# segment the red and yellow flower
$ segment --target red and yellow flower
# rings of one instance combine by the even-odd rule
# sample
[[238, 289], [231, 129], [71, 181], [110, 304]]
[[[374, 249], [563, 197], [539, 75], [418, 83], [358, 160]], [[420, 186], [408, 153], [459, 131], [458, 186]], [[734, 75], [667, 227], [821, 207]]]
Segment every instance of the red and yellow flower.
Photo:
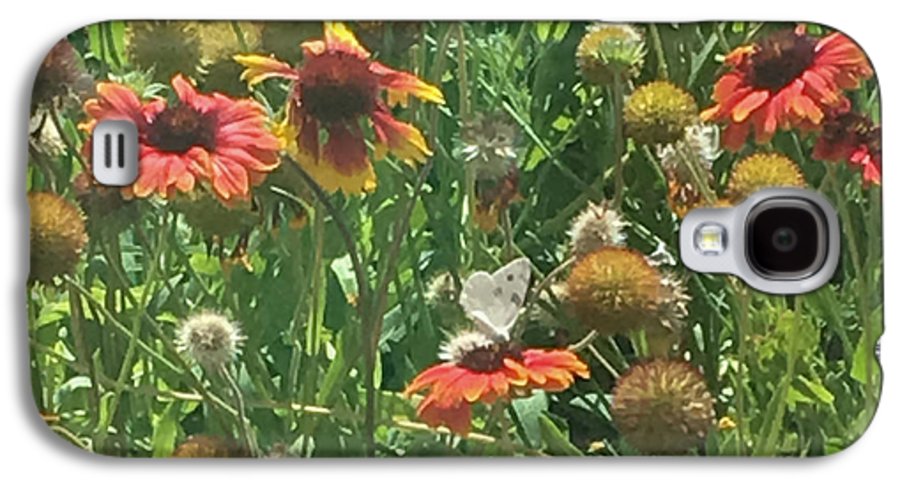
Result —
[[285, 123], [280, 126], [280, 137], [287, 152], [325, 189], [332, 192], [339, 190], [350, 194], [372, 191], [376, 185], [376, 179], [365, 142], [363, 122], [370, 126], [375, 136], [374, 159], [383, 159], [388, 152], [411, 164], [421, 163], [432, 154], [421, 132], [413, 125], [396, 120], [389, 106], [407, 104], [410, 95], [426, 101], [444, 103], [444, 97], [439, 89], [422, 81], [412, 74], [395, 70], [371, 59], [371, 55], [357, 40], [353, 33], [340, 23], [325, 23], [324, 39], [302, 42], [303, 60], [296, 68], [273, 57], [260, 55], [237, 55], [234, 59], [246, 68], [242, 76], [251, 86], [270, 78], [283, 78], [294, 82]]
[[98, 121], [114, 119], [131, 120], [138, 128], [140, 166], [138, 179], [125, 192], [130, 195], [145, 197], [155, 194], [171, 199], [177, 191], [190, 193], [198, 181], [208, 182], [211, 189], [223, 203], [248, 199], [250, 187], [263, 181], [266, 174], [278, 166], [279, 141], [266, 127], [265, 111], [261, 105], [251, 99], [234, 99], [219, 93], [203, 94], [197, 91], [191, 81], [177, 74], [172, 80], [172, 86], [177, 98], [175, 104], [161, 98], [144, 101], [130, 88], [114, 82], [99, 83], [96, 97], [85, 102], [84, 109], [90, 119], [80, 126], [90, 134]]
[[488, 404], [501, 400], [525, 396], [537, 389], [553, 392], [563, 391], [573, 384], [576, 376], [587, 379], [589, 375], [589, 368], [575, 353], [562, 349], [521, 349], [516, 343], [495, 340], [477, 332], [466, 332], [454, 338], [443, 347], [441, 355], [445, 362], [432, 366], [415, 377], [404, 393], [408, 396], [421, 391], [427, 392], [417, 409], [418, 417], [432, 427], [445, 426], [455, 433], [466, 435], [471, 429], [471, 405], [478, 402]]
[[820, 127], [828, 110], [850, 106], [843, 91], [857, 88], [861, 81], [872, 76], [873, 71], [864, 53], [851, 39], [840, 33], [833, 33], [819, 39], [809, 36], [802, 25], [795, 30], [776, 33], [755, 44], [738, 47], [726, 56], [725, 63], [730, 70], [719, 79], [714, 88], [713, 99], [716, 104], [702, 113], [702, 118], [727, 124], [723, 136], [723, 145], [734, 152], [742, 146], [752, 130], [757, 143], [767, 143], [777, 130], [796, 128], [807, 130]]
[[846, 112], [829, 116], [824, 123], [823, 130], [816, 143], [813, 150], [814, 159], [836, 162], [846, 162], [861, 169], [864, 182], [868, 184], [873, 183], [880, 185], [882, 168], [881, 141], [881, 128], [875, 125], [870, 118], [853, 112]]

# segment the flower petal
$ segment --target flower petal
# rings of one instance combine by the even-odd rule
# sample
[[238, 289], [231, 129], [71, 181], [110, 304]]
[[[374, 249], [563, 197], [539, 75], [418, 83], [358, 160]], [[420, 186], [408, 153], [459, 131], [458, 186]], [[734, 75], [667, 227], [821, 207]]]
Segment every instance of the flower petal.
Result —
[[295, 69], [289, 65], [271, 56], [266, 56], [254, 54], [234, 55], [234, 60], [246, 68], [242, 73], [240, 79], [247, 82], [251, 87], [267, 79], [278, 77], [293, 80], [297, 80], [297, 73]]

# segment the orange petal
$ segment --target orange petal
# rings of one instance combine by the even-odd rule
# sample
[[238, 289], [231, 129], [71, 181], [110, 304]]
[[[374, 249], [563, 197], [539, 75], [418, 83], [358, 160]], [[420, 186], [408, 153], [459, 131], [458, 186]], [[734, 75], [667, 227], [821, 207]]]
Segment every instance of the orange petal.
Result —
[[328, 48], [342, 50], [353, 53], [364, 58], [368, 58], [370, 54], [358, 41], [355, 35], [349, 30], [345, 24], [338, 22], [325, 22], [324, 27], [325, 43]]
[[395, 70], [376, 62], [372, 62], [369, 67], [370, 71], [378, 75], [380, 84], [388, 90], [388, 103], [392, 106], [397, 105], [406, 106], [408, 102], [408, 96], [413, 95], [423, 100], [441, 104], [445, 102], [444, 96], [439, 88], [427, 83], [410, 73]]
[[732, 118], [735, 123], [740, 123], [746, 120], [750, 114], [768, 100], [770, 95], [768, 91], [755, 91], [743, 98], [734, 108], [732, 112]]
[[247, 82], [251, 87], [267, 79], [278, 77], [293, 80], [297, 80], [297, 73], [295, 69], [289, 65], [271, 56], [266, 56], [254, 54], [241, 54], [233, 56], [234, 61], [240, 64], [246, 68], [241, 75], [240, 79]]
[[412, 125], [398, 121], [392, 117], [389, 112], [382, 110], [377, 110], [372, 115], [373, 126], [379, 143], [376, 147], [375, 158], [382, 159], [386, 154], [386, 149], [399, 158], [411, 164], [424, 162], [432, 153], [428, 147], [424, 137], [420, 131]]

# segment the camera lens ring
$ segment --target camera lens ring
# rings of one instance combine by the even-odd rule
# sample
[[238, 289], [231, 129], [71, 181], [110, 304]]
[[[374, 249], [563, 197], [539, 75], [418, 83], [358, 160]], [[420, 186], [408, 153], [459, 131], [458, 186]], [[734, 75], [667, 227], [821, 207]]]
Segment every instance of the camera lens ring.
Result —
[[753, 272], [766, 278], [784, 280], [793, 280], [802, 279], [819, 271], [824, 263], [828, 252], [828, 231], [826, 219], [817, 205], [805, 199], [790, 197], [766, 199], [750, 209], [745, 222], [745, 236], [747, 259]]

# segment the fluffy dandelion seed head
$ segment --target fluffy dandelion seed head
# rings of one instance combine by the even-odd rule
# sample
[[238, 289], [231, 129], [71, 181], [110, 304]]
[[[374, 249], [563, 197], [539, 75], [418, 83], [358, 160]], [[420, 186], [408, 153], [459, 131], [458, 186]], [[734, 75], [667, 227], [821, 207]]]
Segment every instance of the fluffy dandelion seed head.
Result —
[[619, 378], [615, 387], [612, 403], [612, 413], [614, 424], [628, 443], [645, 454], [680, 454], [700, 445], [715, 422], [714, 402], [701, 373], [688, 362], [658, 359], [653, 361], [634, 365]]
[[578, 320], [584, 325], [596, 330], [603, 335], [609, 335], [642, 329], [656, 324], [662, 291], [661, 273], [650, 264], [644, 255], [630, 248], [618, 247], [603, 247], [581, 258], [575, 263], [567, 281], [568, 302]]
[[634, 139], [636, 143], [652, 145], [672, 143], [682, 138], [687, 128], [698, 121], [698, 108], [693, 96], [679, 87], [667, 81], [653, 81], [636, 89], [625, 102], [623, 113], [626, 134]]
[[637, 76], [642, 68], [646, 51], [644, 40], [640, 32], [631, 25], [623, 24], [594, 24], [588, 28], [587, 32], [582, 38], [576, 50], [576, 60], [580, 71], [585, 80], [593, 84], [604, 85], [610, 84], [616, 76], [623, 81]]
[[143, 21], [128, 23], [126, 34], [127, 52], [134, 65], [145, 71], [153, 70], [153, 79], [167, 84], [175, 75], [180, 73], [190, 78], [196, 79], [200, 72], [200, 43], [194, 23], [179, 21]]
[[453, 337], [442, 345], [439, 352], [440, 359], [477, 372], [488, 372], [497, 370], [504, 366], [503, 359], [520, 356], [520, 349], [512, 342], [493, 339], [477, 331], [465, 331]]
[[229, 363], [235, 358], [240, 344], [244, 338], [240, 332], [237, 323], [222, 315], [214, 312], [205, 311], [193, 315], [185, 319], [178, 330], [177, 343], [180, 351], [187, 354], [205, 369], [209, 371], [217, 371]]
[[506, 115], [500, 112], [489, 114], [476, 114], [471, 121], [465, 124], [461, 130], [462, 154], [465, 161], [471, 166], [476, 178], [480, 180], [502, 178], [506, 176], [511, 166], [516, 164], [517, 158], [516, 143], [518, 139], [518, 129]]
[[758, 153], [747, 157], [738, 162], [732, 170], [728, 187], [728, 196], [732, 203], [737, 204], [758, 190], [770, 187], [805, 187], [805, 181], [801, 170], [789, 157], [776, 153]]
[[572, 250], [576, 257], [584, 256], [602, 247], [613, 246], [622, 246], [625, 242], [625, 236], [623, 230], [627, 224], [618, 212], [605, 203], [597, 204], [589, 202], [586, 208], [573, 220], [569, 234], [571, 239]]
[[214, 195], [207, 191], [198, 189], [187, 193], [179, 193], [172, 206], [184, 216], [185, 220], [191, 227], [199, 230], [207, 236], [227, 237], [247, 232], [260, 222], [261, 216], [254, 206], [252, 200], [237, 200], [232, 202], [230, 207], [224, 206]]
[[29, 281], [37, 281], [51, 284], [55, 276], [72, 273], [88, 240], [83, 213], [76, 205], [56, 194], [45, 192], [34, 192], [27, 195], [30, 212], [30, 266]]

